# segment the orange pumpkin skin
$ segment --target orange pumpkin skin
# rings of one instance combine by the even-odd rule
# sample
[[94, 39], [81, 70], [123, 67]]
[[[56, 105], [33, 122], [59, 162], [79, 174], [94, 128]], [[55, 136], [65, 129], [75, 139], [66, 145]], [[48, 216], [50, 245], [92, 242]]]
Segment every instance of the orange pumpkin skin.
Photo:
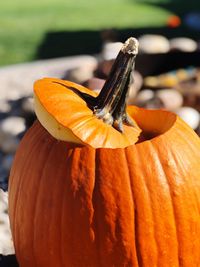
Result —
[[[23, 138], [17, 153], [11, 172], [9, 183], [9, 210], [11, 226], [17, 257], [21, 267], [145, 267], [195, 267], [200, 266], [200, 141], [197, 135], [182, 121], [173, 114], [163, 111], [148, 111], [136, 108], [129, 108], [129, 112], [144, 131], [154, 133], [155, 137], [123, 149], [96, 149], [85, 146], [72, 146], [66, 142], [55, 140], [37, 121]], [[168, 125], [168, 129], [163, 129], [164, 125]]]

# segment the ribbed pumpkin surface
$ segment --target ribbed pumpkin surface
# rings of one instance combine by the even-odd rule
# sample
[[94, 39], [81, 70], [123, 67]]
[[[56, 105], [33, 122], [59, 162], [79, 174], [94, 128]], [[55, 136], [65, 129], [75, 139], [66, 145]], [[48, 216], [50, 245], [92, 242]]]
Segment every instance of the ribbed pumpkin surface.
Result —
[[9, 209], [11, 221], [11, 227], [16, 248], [16, 253], [21, 267], [157, 267], [200, 267], [200, 140], [181, 120], [177, 119], [172, 127], [165, 133], [150, 140], [136, 144], [125, 149], [95, 149], [87, 147], [70, 147], [67, 143], [54, 139], [37, 121], [24, 137], [17, 153], [10, 177], [9, 192]]

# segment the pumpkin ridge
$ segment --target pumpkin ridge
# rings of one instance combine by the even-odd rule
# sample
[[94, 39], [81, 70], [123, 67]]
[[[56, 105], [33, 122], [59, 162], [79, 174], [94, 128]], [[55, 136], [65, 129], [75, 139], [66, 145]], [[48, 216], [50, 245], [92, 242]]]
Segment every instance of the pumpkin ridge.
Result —
[[[186, 168], [186, 164], [185, 160], [183, 163], [183, 159], [181, 154], [175, 153], [172, 149], [170, 152], [173, 160], [174, 160], [176, 165], [181, 165], [181, 168], [179, 168], [179, 172], [181, 169], [182, 173], [181, 177], [185, 177], [185, 176], [188, 172]], [[181, 138], [184, 142], [190, 149], [194, 154], [198, 154], [196, 153], [200, 151], [198, 150], [196, 150], [196, 146], [193, 145], [195, 144], [191, 144], [190, 141], [187, 136], [185, 136], [182, 130], [178, 129], [177, 129], [176, 133], [175, 138], [180, 138], [181, 136]], [[183, 171], [184, 169], [184, 173]]]
[[[89, 147], [85, 147], [77, 148], [76, 147], [67, 151], [67, 155], [71, 155], [67, 161], [68, 162], [66, 182], [67, 192], [65, 193], [66, 197], [65, 209], [67, 209], [67, 213], [64, 214], [64, 219], [65, 225], [62, 225], [63, 232], [66, 236], [65, 243], [65, 253], [67, 254], [68, 258], [65, 257], [65, 261], [71, 266], [77, 267], [81, 265], [81, 263], [86, 266], [96, 266], [97, 257], [96, 242], [94, 234], [95, 230], [93, 226], [93, 218], [94, 208], [92, 204], [92, 194], [94, 186], [95, 181], [94, 180], [95, 172], [94, 166], [90, 166], [94, 164], [95, 156], [95, 150]], [[74, 222], [82, 222], [82, 228], [78, 223], [74, 225]], [[79, 238], [79, 242], [77, 244], [77, 238]], [[71, 242], [67, 241], [71, 240]]]
[[[157, 248], [158, 244], [157, 243], [155, 230], [154, 223], [154, 217], [152, 203], [152, 199], [151, 194], [149, 189], [148, 180], [146, 179], [147, 175], [147, 173], [146, 168], [143, 168], [143, 164], [144, 166], [149, 163], [147, 163], [147, 159], [143, 157], [143, 151], [139, 151], [136, 147], [136, 151], [138, 160], [141, 164], [140, 170], [140, 174], [138, 179], [140, 179], [142, 180], [142, 184], [144, 188], [145, 198], [145, 205], [148, 205], [150, 219], [152, 224], [151, 227], [151, 237], [150, 235], [151, 241], [151, 245], [153, 242], [154, 250], [154, 254], [152, 255], [148, 255], [148, 256], [153, 257], [152, 265], [154, 262], [155, 266], [158, 266], [158, 252]], [[143, 266], [147, 265], [147, 257], [144, 253], [144, 255], [141, 255], [142, 264], [145, 265]], [[138, 225], [138, 229], [140, 232], [143, 230], [140, 226], [140, 230], [139, 228], [139, 220], [137, 224]], [[146, 149], [142, 146], [141, 145], [140, 150], [144, 150]], [[148, 144], [152, 141], [149, 140], [148, 139], [146, 144], [150, 145]], [[139, 241], [138, 239], [139, 247], [141, 247], [140, 239]], [[140, 212], [137, 207], [136, 206], [137, 212]], [[140, 235], [139, 231], [138, 233], [138, 237]], [[138, 219], [141, 220], [141, 218]], [[134, 155], [135, 157], [135, 152]]]
[[[200, 155], [198, 148], [197, 150], [197, 146], [196, 146], [192, 143], [191, 143], [189, 138], [186, 135], [185, 137], [184, 131], [185, 130], [189, 130], [187, 129], [192, 130], [187, 126], [189, 125], [184, 125], [186, 124], [182, 123], [182, 120], [179, 120], [179, 124], [181, 124], [181, 128], [182, 126], [184, 130], [182, 130], [181, 131], [178, 127], [177, 132], [177, 136], [181, 136], [185, 143], [186, 145], [187, 143], [188, 147], [192, 150], [190, 151], [194, 151], [192, 152], [196, 154], [197, 153], [199, 153]], [[191, 131], [191, 134], [196, 135], [196, 140], [199, 144], [200, 142], [199, 136], [195, 133]]]
[[95, 168], [94, 173], [94, 185], [92, 193], [92, 204], [94, 212], [93, 211], [93, 216], [91, 225], [94, 233], [94, 240], [96, 248], [97, 262], [97, 266], [94, 267], [103, 267], [102, 262], [102, 258], [100, 252], [100, 234], [99, 221], [100, 223], [99, 215], [99, 211], [97, 203], [98, 203], [97, 195], [98, 187], [98, 175], [97, 170], [99, 153], [99, 149], [96, 149], [95, 151], [94, 168]]
[[[184, 135], [182, 131], [178, 129], [178, 135], [185, 141], [185, 145], [186, 143], [192, 152], [193, 151], [194, 154], [200, 154], [199, 150], [197, 150], [197, 146], [194, 146], [194, 144], [191, 144], [190, 140]], [[185, 177], [188, 172], [186, 168], [185, 164], [182, 163], [182, 157], [176, 157], [179, 155], [174, 155], [171, 150], [171, 155], [173, 155], [173, 157], [176, 163], [176, 165], [180, 164], [181, 161], [181, 166], [180, 171], [182, 171], [182, 175], [181, 176]], [[189, 180], [191, 181], [189, 182], [193, 184], [193, 190], [195, 190], [195, 194], [194, 195], [196, 199], [196, 203], [198, 203], [198, 196], [200, 192], [196, 192], [198, 188], [198, 187], [195, 186], [193, 180]], [[200, 214], [200, 205], [199, 203], [198, 210]], [[197, 158], [199, 157], [192, 157], [193, 160]], [[197, 141], [199, 141], [198, 135], [197, 137]], [[200, 162], [196, 163], [199, 164], [199, 163]]]
[[[58, 217], [61, 218], [63, 212], [67, 211], [63, 209], [64, 199], [66, 188], [63, 184], [62, 188], [62, 192], [61, 192], [59, 184], [60, 184], [60, 179], [55, 179], [55, 184], [54, 182], [53, 187], [54, 188], [52, 191], [48, 190], [48, 194], [51, 194], [51, 198], [53, 203], [55, 202], [56, 203], [57, 198], [59, 195], [62, 196], [61, 199], [60, 207], [56, 213], [56, 215], [52, 208], [51, 210], [51, 214], [49, 211], [49, 217], [48, 228], [50, 224], [51, 225], [57, 225], [54, 220]], [[60, 266], [64, 267], [65, 263], [62, 256], [67, 251], [62, 251], [60, 244], [62, 244], [65, 242], [61, 243], [63, 238], [62, 229], [63, 229], [61, 223], [60, 224], [60, 225], [55, 227], [59, 229], [57, 237], [57, 242], [55, 243], [59, 244], [57, 251], [57, 254], [59, 249], [59, 253], [61, 255], [57, 257], [57, 262], [59, 258], [60, 264], [58, 261], [58, 266]], [[51, 155], [53, 158], [54, 156], [59, 147], [63, 147], [63, 144], [66, 148], [66, 144], [63, 142], [58, 140], [54, 140], [52, 151], [53, 152], [49, 151], [49, 159], [51, 159]], [[62, 156], [61, 158], [57, 164], [57, 174], [59, 178], [61, 178], [63, 174], [63, 162], [65, 161]], [[48, 171], [47, 160], [46, 166], [44, 166]], [[52, 232], [52, 230], [50, 227], [48, 232]], [[57, 221], [61, 222], [61, 219]], [[59, 214], [57, 214], [57, 213], [59, 210]], [[65, 175], [65, 179], [66, 177], [66, 173]], [[50, 240], [49, 241], [50, 244], [51, 240]], [[52, 246], [51, 244], [50, 249]], [[53, 161], [49, 160], [50, 161], [52, 162]], [[47, 239], [49, 238], [48, 236]]]
[[[173, 264], [174, 264], [175, 259], [177, 259], [177, 265], [174, 265], [178, 267], [181, 266], [179, 260], [179, 243], [177, 229], [178, 229], [177, 224], [177, 219], [175, 206], [173, 198], [173, 192], [171, 186], [169, 182], [168, 177], [165, 170], [164, 165], [161, 161], [160, 153], [159, 152], [155, 142], [151, 141], [150, 140], [151, 149], [153, 149], [153, 154], [155, 158], [156, 155], [157, 160], [153, 160], [156, 161], [158, 165], [159, 163], [159, 170], [162, 171], [162, 175], [161, 175], [165, 180], [167, 187], [168, 193], [168, 197], [170, 197], [171, 212], [173, 217], [173, 221], [174, 229], [176, 237], [176, 242], [177, 256], [172, 260]], [[170, 250], [174, 253], [175, 249], [171, 247], [170, 246]], [[157, 247], [160, 249], [159, 243]], [[171, 160], [174, 157], [170, 157]], [[162, 146], [165, 147], [165, 144]], [[160, 255], [162, 252], [161, 250], [161, 253], [159, 252]], [[165, 143], [164, 140], [163, 143]], [[159, 264], [158, 266], [160, 266]], [[155, 219], [154, 220], [155, 222]], [[166, 225], [165, 226], [166, 228]]]
[[[152, 209], [149, 196], [150, 191], [149, 193], [146, 183], [145, 179], [146, 175], [143, 165], [147, 166], [148, 162], [147, 158], [140, 156], [140, 153], [143, 153], [142, 148], [145, 150], [145, 155], [147, 152], [147, 147], [148, 143], [145, 141], [145, 148], [138, 146], [128, 147], [127, 149], [129, 153], [128, 162], [131, 167], [130, 170], [130, 174], [132, 178], [132, 188], [134, 196], [135, 202], [135, 224], [137, 253], [138, 259], [140, 266], [149, 266], [149, 259], [151, 259], [151, 266], [156, 266], [157, 258], [157, 253], [155, 241], [154, 225], [153, 220]], [[146, 225], [146, 224], [148, 225], [148, 230]], [[134, 170], [135, 167], [136, 173]], [[151, 249], [148, 248], [151, 247]]]
[[[29, 152], [29, 157], [24, 157], [25, 159], [25, 161], [21, 169], [20, 173], [24, 174], [19, 177], [21, 178], [18, 178], [18, 183], [15, 184], [16, 188], [16, 192], [14, 200], [12, 200], [14, 203], [13, 213], [12, 217], [14, 220], [12, 224], [10, 225], [13, 225], [12, 229], [12, 233], [15, 240], [17, 245], [18, 243], [17, 239], [18, 241], [19, 234], [17, 230], [16, 232], [17, 225], [16, 220], [17, 222], [17, 215], [16, 217], [18, 204], [19, 201], [20, 189], [22, 186], [22, 185], [26, 180], [23, 181], [23, 177], [26, 175], [25, 171], [27, 162], [31, 160], [30, 154], [34, 152], [33, 151], [37, 150], [37, 146], [32, 146], [32, 148]], [[36, 132], [36, 134], [32, 136], [30, 132], [28, 132], [24, 135], [29, 136], [30, 134], [30, 143], [35, 141], [35, 136], [39, 136], [40, 134], [40, 132]], [[12, 173], [12, 177], [16, 176], [15, 172], [16, 174], [17, 169], [15, 167], [15, 169], [11, 171]], [[10, 188], [10, 183], [13, 183], [13, 179], [12, 179], [10, 180], [9, 181], [9, 186]], [[16, 246], [16, 254], [18, 254], [19, 253], [17, 249], [18, 246]], [[31, 127], [34, 128], [36, 127], [36, 123], [35, 122], [34, 125]], [[21, 148], [23, 145], [23, 141], [20, 145]], [[24, 141], [25, 142], [26, 142], [25, 138]], [[16, 161], [16, 158], [15, 159]], [[9, 209], [10, 211], [10, 208]]]
[[[50, 157], [56, 143], [51, 140], [51, 147], [48, 151], [47, 157], [45, 159], [45, 163], [47, 164], [42, 164], [43, 168], [42, 167], [42, 172], [41, 172], [39, 181], [38, 182], [38, 186], [37, 195], [35, 195], [35, 205], [33, 211], [34, 216], [33, 227], [32, 229], [33, 233], [32, 245], [33, 253], [35, 261], [35, 264], [36, 266], [40, 264], [38, 264], [36, 254], [37, 254], [36, 249], [36, 237], [37, 221], [36, 221], [38, 217], [37, 218], [37, 213], [38, 207], [40, 203], [41, 196], [39, 196], [45, 192], [42, 191], [43, 187], [41, 185], [43, 181], [45, 172], [47, 167], [48, 160]], [[50, 216], [49, 218], [49, 224], [45, 226], [48, 228], [49, 228], [50, 224]], [[48, 232], [50, 232], [49, 230]], [[48, 240], [48, 237], [47, 238]], [[48, 245], [48, 242], [47, 243]]]
[[[66, 148], [66, 154], [64, 154], [64, 159], [61, 165], [62, 170], [67, 164], [66, 163], [68, 162], [68, 167], [66, 171], [61, 170], [61, 175], [63, 172], [63, 175], [59, 176], [60, 180], [64, 174], [64, 181], [62, 187], [63, 187], [62, 190], [64, 190], [61, 205], [61, 209], [60, 218], [61, 216], [60, 225], [60, 229], [59, 233], [61, 242], [60, 247], [61, 259], [62, 267], [67, 267], [65, 262], [68, 261], [71, 263], [71, 261], [70, 257], [68, 257], [66, 261], [66, 258], [66, 254], [70, 254], [71, 251], [68, 251], [68, 247], [64, 246], [61, 246], [61, 244], [66, 244], [66, 232], [62, 231], [66, 228], [66, 212], [72, 216], [71, 211], [66, 209], [66, 204], [68, 201], [68, 194], [70, 177], [69, 170], [71, 167], [71, 161], [73, 161], [73, 151], [71, 148], [67, 147]], [[62, 141], [61, 141], [63, 145], [67, 145], [68, 144]], [[69, 224], [68, 220], [67, 223], [68, 224]], [[72, 231], [72, 229], [69, 230]]]
[[[118, 202], [116, 202], [116, 211], [115, 232], [115, 236], [116, 242], [113, 244], [115, 245], [113, 251], [117, 251], [119, 242], [120, 240], [122, 254], [126, 256], [123, 259], [123, 265], [126, 266], [130, 266], [134, 263], [133, 262], [132, 248], [126, 246], [126, 242], [133, 243], [134, 243], [132, 238], [127, 241], [127, 237], [125, 231], [126, 230], [124, 226], [124, 208], [121, 202], [121, 200], [123, 196], [120, 196]], [[119, 151], [121, 158], [120, 162], [124, 169], [124, 174], [122, 178], [122, 175], [120, 179], [121, 184], [125, 183], [127, 181], [125, 189], [129, 188], [130, 183], [129, 181], [130, 175], [129, 177], [129, 172], [127, 164], [126, 159], [125, 151], [121, 149], [117, 150]], [[127, 216], [129, 215], [130, 217], [130, 209], [126, 212]], [[131, 199], [131, 205], [132, 203], [132, 197], [129, 198]], [[129, 189], [129, 192], [130, 196], [131, 196], [131, 193]], [[134, 212], [132, 208], [132, 216]], [[133, 228], [131, 226], [132, 230], [133, 232]], [[121, 195], [120, 191], [119, 194]], [[131, 236], [131, 231], [130, 234]]]
[[[24, 138], [26, 134], [26, 136], [30, 136], [30, 141], [31, 143], [33, 138], [34, 140], [34, 135], [33, 137], [29, 131], [27, 131], [24, 136]], [[12, 167], [11, 172], [12, 176], [10, 177], [15, 176], [15, 174], [17, 170], [16, 167], [14, 170]], [[9, 186], [12, 186], [14, 179], [10, 179], [9, 182]], [[36, 128], [36, 122], [34, 122], [32, 126], [30, 127], [34, 129]], [[25, 141], [23, 137], [22, 140], [20, 144], [21, 147]], [[38, 136], [40, 136], [40, 133], [38, 133]], [[16, 157], [17, 156], [15, 156], [14, 161]]]
[[[168, 184], [170, 200], [172, 205], [172, 210], [174, 219], [174, 223], [176, 236], [177, 243], [176, 241], [177, 251], [177, 266], [181, 266], [180, 259], [180, 251], [179, 240], [178, 229], [177, 231], [178, 227], [177, 218], [176, 206], [174, 202], [173, 193], [173, 191], [171, 187], [172, 187], [169, 181], [169, 179], [166, 173], [166, 172], [163, 167], [161, 163], [160, 165], [162, 168], [164, 176], [165, 174], [167, 184]], [[174, 160], [174, 154], [173, 156], [171, 152], [170, 158]], [[177, 165], [176, 161], [174, 161], [175, 165]]]
[[[198, 262], [197, 257], [199, 258], [199, 253], [194, 248], [200, 246], [200, 241], [198, 240], [198, 236], [192, 233], [192, 229], [188, 230], [188, 223], [192, 228], [193, 220], [197, 218], [200, 223], [198, 208], [195, 211], [194, 205], [197, 205], [194, 199], [194, 195], [196, 187], [194, 183], [195, 176], [188, 177], [188, 173], [190, 173], [188, 167], [192, 168], [189, 164], [186, 170], [184, 166], [188, 159], [183, 158], [182, 152], [184, 156], [189, 157], [185, 151], [180, 151], [180, 155], [177, 151], [167, 149], [169, 154], [170, 162], [170, 168], [172, 169], [179, 170], [173, 176], [170, 172], [169, 168], [166, 168], [166, 175], [170, 189], [174, 209], [175, 219], [175, 223], [177, 231], [178, 252], [178, 256], [179, 266], [186, 266], [196, 267]], [[179, 143], [186, 138], [177, 134], [175, 138], [179, 137]], [[190, 251], [192, 256], [188, 259], [186, 251]], [[160, 147], [157, 147], [158, 153], [163, 153], [160, 149]], [[189, 212], [192, 205], [193, 215]], [[196, 232], [200, 233], [200, 227], [196, 230]], [[195, 195], [200, 195], [200, 189], [198, 194]], [[170, 143], [167, 145], [171, 146]], [[197, 240], [198, 244], [195, 243]], [[193, 253], [194, 250], [196, 254]], [[195, 154], [192, 155], [195, 156]]]
[[126, 161], [127, 170], [128, 174], [128, 179], [129, 189], [131, 197], [133, 210], [133, 221], [132, 219], [133, 224], [134, 240], [134, 245], [135, 243], [132, 253], [131, 251], [134, 262], [134, 267], [139, 267], [140, 262], [141, 264], [140, 257], [141, 257], [139, 251], [138, 252], [139, 247], [136, 240], [138, 239], [136, 237], [135, 239], [136, 233], [136, 218], [135, 205], [134, 194], [132, 188], [133, 187], [132, 182], [132, 178], [130, 173], [128, 159], [129, 155], [128, 154], [128, 150], [126, 149], [124, 149], [124, 153]]
[[[179, 216], [177, 214], [177, 205], [174, 200], [174, 196], [173, 198], [174, 193], [172, 189], [172, 182], [169, 181], [169, 177], [167, 176], [166, 172], [163, 167], [163, 172], [166, 178], [167, 183], [168, 183], [170, 193], [171, 201], [173, 209], [174, 219], [174, 223], [176, 234], [177, 243], [176, 241], [177, 246], [177, 262], [178, 260], [177, 266], [184, 266], [181, 262], [181, 253], [179, 244], [181, 244], [181, 241], [179, 236], [178, 229], [180, 228], [179, 223], [180, 225], [178, 218]], [[177, 165], [176, 155], [171, 153], [170, 157], [171, 161], [174, 160], [174, 164]], [[162, 164], [161, 165], [162, 167]]]
[[[60, 229], [59, 233], [61, 242], [60, 247], [61, 259], [62, 267], [67, 267], [65, 263], [65, 256], [67, 252], [64, 246], [61, 245], [65, 243], [64, 240], [65, 236], [63, 232], [62, 232], [65, 227], [66, 223], [65, 218], [66, 209], [65, 204], [67, 200], [67, 195], [65, 191], [66, 191], [66, 189], [64, 185], [62, 190], [64, 191], [64, 192], [62, 200], [61, 206], [61, 210], [60, 217], [61, 215], [60, 225]], [[68, 171], [66, 174], [65, 172], [65, 180], [67, 180], [69, 179], [68, 175]], [[67, 157], [69, 157], [68, 153], [67, 152]]]
[[131, 166], [132, 165], [131, 158], [134, 154], [134, 159], [135, 161], [137, 157], [136, 150], [134, 147], [130, 146], [125, 149], [125, 153], [127, 164], [128, 171], [130, 180], [129, 183], [132, 200], [134, 208], [133, 214], [134, 218], [133, 223], [133, 231], [135, 234], [135, 238], [134, 242], [135, 246], [134, 245], [135, 252], [135, 256], [137, 263], [137, 267], [142, 266], [142, 257], [140, 251], [140, 247], [137, 236], [138, 236], [138, 226], [137, 207], [137, 203], [135, 202], [134, 183], [133, 183], [135, 178], [131, 171], [130, 172], [129, 166]]
[[[62, 234], [63, 225], [65, 225], [64, 218], [64, 214], [65, 210], [64, 208], [64, 204], [66, 200], [64, 196], [65, 196], [65, 190], [66, 190], [64, 186], [62, 188], [62, 192], [61, 194], [63, 195], [62, 202], [60, 204], [61, 209], [60, 216], [60, 225], [58, 226], [60, 231], [59, 232], [59, 241], [60, 239], [59, 248], [60, 248], [59, 251], [60, 257], [59, 255], [60, 261], [60, 266], [65, 267], [66, 267], [65, 264], [64, 256], [62, 255], [65, 255], [66, 251], [64, 251], [64, 249], [62, 245], [64, 243], [63, 238], [64, 240], [63, 232]], [[65, 175], [66, 177], [66, 174]]]

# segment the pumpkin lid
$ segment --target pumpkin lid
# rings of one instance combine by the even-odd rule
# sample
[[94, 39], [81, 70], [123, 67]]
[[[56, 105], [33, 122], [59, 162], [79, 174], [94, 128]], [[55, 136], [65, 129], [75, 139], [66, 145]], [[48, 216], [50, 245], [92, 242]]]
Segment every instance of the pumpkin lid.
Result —
[[135, 127], [124, 125], [124, 132], [122, 133], [102, 120], [96, 117], [92, 110], [88, 107], [86, 102], [76, 93], [69, 88], [75, 88], [82, 92], [95, 97], [96, 93], [84, 87], [74, 83], [57, 79], [49, 78], [44, 78], [44, 79], [36, 81], [34, 88], [35, 110], [38, 119], [43, 126], [52, 136], [59, 140], [81, 144], [86, 144], [96, 148], [102, 147], [111, 148], [120, 148], [128, 146], [137, 142], [140, 130], [135, 122]]
[[81, 144], [89, 145], [95, 148], [123, 148], [136, 143], [141, 131], [134, 120], [128, 115], [126, 107], [126, 101], [131, 81], [130, 76], [134, 66], [135, 57], [138, 52], [138, 41], [134, 38], [129, 38], [122, 47], [111, 70], [110, 74], [106, 82], [99, 95], [92, 91], [82, 86], [75, 83], [54, 78], [46, 78], [36, 81], [34, 87], [35, 108], [36, 114], [40, 122], [52, 136], [59, 140]]

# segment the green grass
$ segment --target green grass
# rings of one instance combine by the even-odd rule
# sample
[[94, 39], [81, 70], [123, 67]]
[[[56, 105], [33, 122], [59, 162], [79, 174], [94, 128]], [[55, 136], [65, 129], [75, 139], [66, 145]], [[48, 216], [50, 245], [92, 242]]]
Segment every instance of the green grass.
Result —
[[87, 0], [6, 0], [0, 2], [0, 65], [4, 65], [28, 61], [34, 59], [37, 52], [38, 46], [42, 43], [45, 33], [49, 32], [87, 30], [99, 30], [111, 27], [122, 29], [123, 28], [154, 27], [164, 26], [167, 16], [173, 12], [166, 9], [156, 4], [164, 4], [171, 1], [164, 0], [157, 1], [111, 0], [95, 0], [93, 1]]

